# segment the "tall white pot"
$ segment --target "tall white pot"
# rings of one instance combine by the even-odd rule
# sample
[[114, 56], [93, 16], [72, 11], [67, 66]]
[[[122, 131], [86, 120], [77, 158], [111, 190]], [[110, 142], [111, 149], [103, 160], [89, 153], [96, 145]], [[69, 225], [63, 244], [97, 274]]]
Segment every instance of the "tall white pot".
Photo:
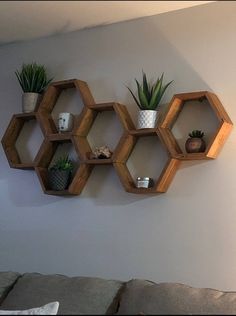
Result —
[[39, 103], [41, 98], [41, 94], [37, 93], [29, 92], [25, 92], [27, 93], [23, 93], [22, 98], [22, 111], [26, 113], [30, 112], [34, 112], [36, 109]]
[[138, 118], [137, 127], [138, 129], [151, 128], [155, 128], [156, 126], [158, 115], [158, 111], [154, 110], [140, 110], [138, 113]]

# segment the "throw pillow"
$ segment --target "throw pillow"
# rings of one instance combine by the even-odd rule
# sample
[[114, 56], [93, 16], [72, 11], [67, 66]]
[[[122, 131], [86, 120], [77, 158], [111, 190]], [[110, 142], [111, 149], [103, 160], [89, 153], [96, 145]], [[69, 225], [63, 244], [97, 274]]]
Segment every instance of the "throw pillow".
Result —
[[59, 302], [52, 302], [40, 307], [34, 308], [26, 310], [17, 310], [13, 311], [7, 310], [0, 310], [0, 315], [57, 315], [58, 310], [59, 306]]

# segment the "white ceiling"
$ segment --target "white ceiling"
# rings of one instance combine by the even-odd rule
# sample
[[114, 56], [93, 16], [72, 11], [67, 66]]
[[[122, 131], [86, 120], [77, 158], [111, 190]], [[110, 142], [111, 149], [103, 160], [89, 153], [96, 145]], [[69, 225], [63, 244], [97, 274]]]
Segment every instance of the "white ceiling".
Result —
[[207, 3], [212, 1], [0, 1], [0, 44], [3, 44], [21, 40], [25, 40], [73, 31], [84, 28], [113, 23], [121, 21], [129, 20], [141, 17], [154, 15], [169, 11], [176, 10]]

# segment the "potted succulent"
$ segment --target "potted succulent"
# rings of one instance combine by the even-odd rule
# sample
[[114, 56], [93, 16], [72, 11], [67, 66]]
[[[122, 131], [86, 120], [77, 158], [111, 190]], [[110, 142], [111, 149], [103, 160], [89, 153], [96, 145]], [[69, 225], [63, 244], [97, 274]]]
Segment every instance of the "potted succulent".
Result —
[[73, 169], [73, 165], [71, 160], [69, 159], [67, 154], [67, 156], [65, 156], [59, 157], [53, 165], [53, 166], [49, 168], [49, 171], [48, 176], [50, 189], [58, 191], [65, 190], [69, 185], [71, 177], [71, 173]]
[[189, 132], [189, 137], [186, 141], [185, 146], [186, 151], [189, 153], [193, 153], [204, 152], [206, 148], [206, 146], [205, 142], [203, 138], [205, 133], [200, 130], [193, 130], [190, 134]]
[[17, 69], [15, 73], [18, 80], [24, 93], [22, 97], [22, 108], [23, 112], [31, 112], [35, 111], [40, 101], [41, 96], [43, 92], [48, 85], [52, 80], [47, 78], [46, 70], [43, 65], [39, 65], [35, 63], [25, 64], [24, 63], [20, 71]]
[[158, 112], [157, 108], [167, 88], [173, 81], [168, 82], [167, 84], [163, 84], [164, 73], [162, 73], [161, 77], [158, 77], [155, 83], [151, 85], [151, 84], [147, 82], [147, 78], [145, 73], [143, 71], [143, 80], [142, 84], [135, 79], [137, 85], [138, 95], [138, 99], [128, 86], [127, 87], [132, 95], [136, 103], [140, 109], [138, 113], [138, 118], [137, 127], [138, 129], [149, 128], [154, 128], [156, 124], [157, 120]]

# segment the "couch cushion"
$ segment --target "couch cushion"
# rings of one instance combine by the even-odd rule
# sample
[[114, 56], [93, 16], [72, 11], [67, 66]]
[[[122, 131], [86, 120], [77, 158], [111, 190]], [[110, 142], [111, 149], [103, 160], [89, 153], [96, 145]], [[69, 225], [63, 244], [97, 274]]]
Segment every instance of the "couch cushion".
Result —
[[26, 273], [18, 281], [3, 303], [0, 309], [19, 310], [33, 308], [36, 306], [41, 306], [53, 301], [58, 301], [60, 305], [59, 307], [58, 314], [68, 315], [75, 314], [106, 314], [109, 310], [109, 313], [115, 313], [117, 305], [116, 296], [122, 285], [122, 282], [89, 277], [69, 277], [61, 275], [43, 275], [36, 273]]
[[0, 272], [0, 304], [11, 289], [14, 284], [20, 275], [19, 273], [13, 272], [7, 271], [9, 272]]
[[131, 280], [126, 285], [122, 295], [119, 309], [117, 315], [164, 315], [192, 315], [190, 314], [203, 315], [209, 314], [218, 315], [236, 315], [236, 292], [224, 292], [212, 289], [201, 288], [194, 288], [183, 284], [171, 283], [164, 283], [156, 284], [148, 281], [140, 280]]

